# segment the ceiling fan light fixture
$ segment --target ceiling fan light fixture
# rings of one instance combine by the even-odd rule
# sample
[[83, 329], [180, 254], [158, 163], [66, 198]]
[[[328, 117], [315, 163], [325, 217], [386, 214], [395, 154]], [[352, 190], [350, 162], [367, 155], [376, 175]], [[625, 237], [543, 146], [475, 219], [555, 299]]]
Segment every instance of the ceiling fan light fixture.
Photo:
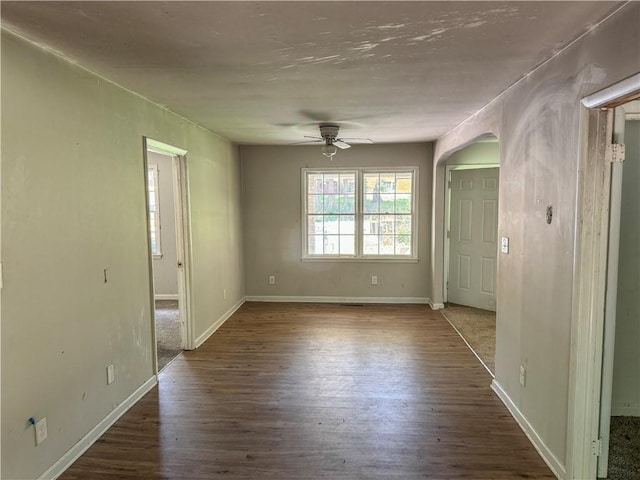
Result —
[[325, 156], [330, 159], [337, 153], [337, 148], [335, 145], [331, 144], [326, 144], [321, 147], [321, 153]]

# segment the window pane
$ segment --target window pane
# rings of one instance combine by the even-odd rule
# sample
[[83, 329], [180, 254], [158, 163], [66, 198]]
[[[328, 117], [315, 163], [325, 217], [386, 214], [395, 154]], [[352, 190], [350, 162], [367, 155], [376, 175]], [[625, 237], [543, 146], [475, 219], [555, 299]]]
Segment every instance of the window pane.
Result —
[[323, 193], [323, 174], [308, 174], [308, 193], [314, 193], [319, 194]]
[[355, 193], [355, 174], [340, 174], [340, 193], [346, 194], [351, 193]]
[[411, 193], [412, 189], [412, 173], [400, 173], [396, 175], [396, 191], [399, 193]]
[[323, 254], [323, 235], [311, 235], [307, 238], [309, 239], [308, 244], [308, 253], [312, 255], [319, 255]]
[[342, 215], [344, 216], [340, 216], [340, 235], [355, 235], [355, 216], [346, 216]]
[[394, 235], [381, 235], [380, 238], [380, 255], [394, 255]]
[[324, 200], [322, 195], [309, 195], [308, 198], [307, 209], [308, 213], [323, 213], [324, 211], [323, 204]]
[[312, 235], [323, 234], [323, 216], [317, 215], [308, 216], [308, 234]]
[[379, 237], [376, 235], [363, 235], [363, 253], [366, 255], [378, 255], [378, 241]]
[[379, 232], [379, 215], [364, 215], [363, 220], [363, 234], [373, 234], [377, 235]]
[[355, 214], [355, 195], [340, 195], [340, 205], [339, 209], [340, 213], [350, 213]]
[[339, 202], [339, 195], [330, 195], [324, 194], [324, 213], [340, 213]]
[[324, 235], [324, 253], [326, 254], [335, 255], [339, 254], [339, 241], [340, 237], [337, 235]]
[[399, 215], [395, 217], [396, 219], [396, 228], [395, 233], [399, 235], [411, 235], [411, 223], [412, 217], [409, 215]]
[[385, 193], [391, 193], [395, 192], [395, 173], [389, 174], [380, 174], [380, 192]]
[[154, 193], [152, 192], [150, 192], [149, 199], [149, 209], [151, 212], [155, 212], [157, 207], [156, 204], [156, 197]]
[[325, 215], [324, 220], [323, 227], [324, 225], [323, 232], [326, 234], [335, 234], [335, 235], [339, 234], [339, 215]]
[[371, 193], [379, 191], [379, 174], [364, 174], [364, 183], [365, 193]]
[[411, 198], [411, 194], [397, 194], [395, 201], [395, 213], [411, 213], [412, 211]]
[[345, 255], [355, 255], [355, 235], [340, 235], [340, 254]]
[[323, 193], [327, 194], [328, 193], [339, 193], [338, 183], [339, 181], [339, 174], [324, 174], [324, 189]]
[[411, 255], [411, 235], [397, 235], [395, 238], [395, 255]]
[[395, 217], [392, 215], [380, 215], [380, 233], [385, 234], [394, 234], [394, 229]]
[[363, 209], [364, 207], [364, 213], [378, 213], [379, 211], [378, 206], [379, 194], [365, 194]]
[[381, 194], [380, 196], [379, 213], [394, 213], [395, 207], [394, 209], [395, 203], [395, 194]]

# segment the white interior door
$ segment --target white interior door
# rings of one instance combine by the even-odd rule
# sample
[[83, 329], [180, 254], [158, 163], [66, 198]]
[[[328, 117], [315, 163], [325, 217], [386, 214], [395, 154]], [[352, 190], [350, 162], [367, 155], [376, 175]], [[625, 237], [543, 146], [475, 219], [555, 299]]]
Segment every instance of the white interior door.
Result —
[[494, 311], [496, 307], [495, 293], [496, 287], [498, 195], [498, 168], [482, 168], [484, 169], [452, 170], [450, 174], [450, 206], [449, 255], [448, 302]]

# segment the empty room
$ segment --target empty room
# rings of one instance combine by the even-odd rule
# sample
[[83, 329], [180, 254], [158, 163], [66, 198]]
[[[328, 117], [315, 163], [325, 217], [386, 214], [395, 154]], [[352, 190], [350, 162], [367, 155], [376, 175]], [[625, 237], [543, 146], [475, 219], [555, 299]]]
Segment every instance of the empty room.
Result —
[[638, 161], [640, 149], [640, 2], [276, 1], [237, 2], [1, 1], [0, 378], [0, 476], [3, 480], [76, 479], [499, 479], [624, 480], [640, 478], [640, 342]]

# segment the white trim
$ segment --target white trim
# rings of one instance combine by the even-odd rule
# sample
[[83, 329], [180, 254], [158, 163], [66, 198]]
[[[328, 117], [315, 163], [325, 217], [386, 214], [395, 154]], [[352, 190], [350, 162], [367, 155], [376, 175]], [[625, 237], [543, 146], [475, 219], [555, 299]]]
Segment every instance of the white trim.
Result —
[[434, 303], [430, 298], [428, 303], [433, 310], [438, 310], [446, 307], [444, 303]]
[[179, 299], [179, 295], [177, 294], [155, 294], [154, 297], [155, 300], [167, 300], [178, 301]]
[[567, 477], [564, 465], [553, 454], [526, 418], [514, 403], [496, 379], [494, 378], [491, 384], [492, 389], [507, 408], [525, 434], [552, 472], [558, 479], [563, 480]]
[[582, 99], [581, 103], [587, 108], [597, 108], [624, 97], [640, 90], [640, 72], [611, 86], [594, 93]]
[[321, 263], [328, 262], [351, 263], [419, 263], [420, 259], [409, 257], [404, 258], [400, 256], [396, 257], [376, 257], [372, 256], [362, 257], [343, 257], [321, 256], [314, 256], [312, 257], [305, 257], [301, 258], [301, 262], [306, 263], [311, 263], [316, 262]]
[[219, 318], [201, 335], [195, 340], [194, 348], [198, 348], [219, 328], [224, 324], [226, 320], [232, 316], [244, 303], [247, 298], [243, 298], [233, 306]]
[[[305, 262], [310, 261], [372, 262], [381, 262], [415, 263], [419, 262], [418, 253], [419, 193], [419, 166], [399, 166], [397, 167], [362, 167], [350, 168], [344, 167], [310, 168], [302, 167], [301, 172], [301, 261]], [[410, 173], [412, 178], [411, 207], [411, 238], [412, 242], [411, 255], [378, 255], [364, 254], [364, 238], [363, 225], [365, 212], [363, 207], [364, 191], [364, 176], [369, 173]], [[353, 174], [355, 178], [355, 210], [353, 214], [355, 218], [355, 238], [354, 242], [355, 254], [349, 255], [342, 255], [308, 254], [308, 247], [308, 196], [308, 175], [313, 174], [332, 174]]]
[[625, 416], [640, 417], [640, 404], [636, 404], [634, 405], [613, 405], [611, 411], [611, 416]]
[[640, 113], [626, 113], [625, 116], [625, 120], [628, 121], [639, 121], [640, 119]]
[[302, 303], [350, 303], [383, 304], [430, 304], [431, 300], [427, 297], [349, 297], [327, 296], [247, 296], [245, 301], [262, 302]]
[[150, 390], [157, 385], [157, 376], [155, 375], [145, 382], [127, 398], [113, 410], [101, 421], [94, 427], [45, 472], [39, 478], [39, 480], [55, 480], [67, 469], [87, 450], [119, 419]]

